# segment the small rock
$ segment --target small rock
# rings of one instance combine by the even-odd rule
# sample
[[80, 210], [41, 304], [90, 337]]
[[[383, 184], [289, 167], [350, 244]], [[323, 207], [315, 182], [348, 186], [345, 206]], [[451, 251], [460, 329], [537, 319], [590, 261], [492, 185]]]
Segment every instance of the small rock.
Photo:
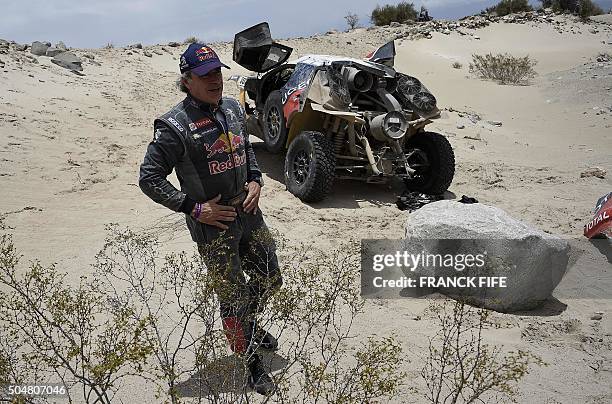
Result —
[[603, 168], [599, 167], [591, 167], [584, 171], [580, 174], [580, 178], [595, 177], [602, 179], [604, 179], [607, 173]]
[[48, 46], [38, 41], [36, 41], [32, 43], [30, 51], [33, 54], [39, 56], [45, 56], [47, 49], [51, 46]]
[[140, 43], [135, 43], [137, 44], [130, 45], [131, 48], [142, 49], [143, 47], [144, 46]]
[[488, 120], [487, 123], [491, 125], [500, 127], [502, 126], [502, 122], [500, 121], [496, 121]]
[[54, 57], [51, 62], [57, 65], [67, 69], [72, 70], [83, 71], [81, 59], [77, 57], [74, 53], [70, 52], [62, 52]]
[[45, 56], [52, 57], [53, 57], [63, 52], [65, 52], [65, 50], [60, 49], [53, 47], [48, 47]]
[[592, 316], [591, 315], [590, 319], [593, 320], [597, 321], [602, 320], [602, 315], [598, 314], [596, 314]]
[[91, 60], [94, 60], [95, 58], [95, 56], [94, 55], [90, 53], [87, 53], [82, 56]]
[[470, 145], [469, 147], [471, 150], [475, 150], [475, 146], [474, 145]]
[[152, 57], [152, 54], [149, 52], [145, 50], [143, 53], [144, 56], [148, 57]]
[[389, 27], [399, 27], [402, 25], [398, 22], [391, 22], [389, 25]]
[[180, 45], [180, 43], [176, 42], [170, 42], [166, 45], [172, 47], [179, 47]]
[[466, 126], [462, 124], [458, 124], [456, 125], [457, 129], [464, 129], [465, 127]]
[[77, 70], [71, 70], [71, 72], [79, 76], [84, 76], [86, 75]]
[[154, 53], [158, 55], [163, 55], [163, 52], [159, 51], [161, 50], [154, 49], [153, 52]]
[[481, 39], [480, 38], [479, 36], [474, 35], [473, 38], [477, 40]]
[[28, 45], [26, 44], [16, 44], [15, 46], [15, 50], [19, 51], [23, 51], [27, 50]]

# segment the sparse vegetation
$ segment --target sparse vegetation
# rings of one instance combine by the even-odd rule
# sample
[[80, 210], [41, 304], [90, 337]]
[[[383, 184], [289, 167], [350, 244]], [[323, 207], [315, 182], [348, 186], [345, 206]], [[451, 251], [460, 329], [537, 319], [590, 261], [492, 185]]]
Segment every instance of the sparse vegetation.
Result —
[[358, 27], [359, 19], [358, 15], [354, 13], [348, 12], [348, 14], [343, 18], [345, 19], [350, 30]]
[[113, 49], [115, 47], [113, 43], [112, 42], [108, 42], [104, 47], [104, 49]]
[[500, 2], [493, 6], [486, 9], [486, 12], [490, 14], [493, 13], [497, 14], [499, 16], [504, 16], [513, 13], [525, 12], [534, 10], [529, 4], [528, 0], [501, 0]]
[[498, 54], [494, 55], [490, 53], [484, 56], [482, 55], [472, 54], [472, 62], [469, 66], [469, 72], [485, 79], [490, 79], [498, 82], [501, 84], [527, 84], [529, 79], [533, 78], [537, 74], [533, 68], [538, 63], [528, 56], [522, 57], [517, 57], [507, 54]]
[[200, 42], [199, 38], [198, 38], [195, 36], [191, 36], [187, 38], [183, 41], [183, 42], [184, 45], [188, 45], [192, 43], [196, 43]]
[[371, 21], [374, 25], [379, 26], [388, 25], [393, 22], [403, 23], [409, 21], [413, 21], [417, 18], [417, 13], [414, 7], [413, 3], [401, 2], [396, 5], [390, 5], [378, 6], [371, 12]]
[[438, 320], [440, 329], [436, 336], [430, 339], [428, 355], [421, 373], [427, 387], [425, 398], [433, 404], [454, 403], [498, 402], [504, 400], [513, 399], [516, 393], [516, 384], [528, 373], [530, 364], [545, 365], [539, 357], [524, 351], [513, 351], [503, 354], [501, 348], [483, 343], [482, 331], [491, 324], [488, 320], [489, 312], [485, 309], [476, 309], [459, 300], [453, 303], [433, 304], [430, 308], [435, 314]]
[[459, 62], [455, 61], [454, 63], [453, 61], [452, 67], [456, 69], [460, 69], [462, 68], [462, 64]]

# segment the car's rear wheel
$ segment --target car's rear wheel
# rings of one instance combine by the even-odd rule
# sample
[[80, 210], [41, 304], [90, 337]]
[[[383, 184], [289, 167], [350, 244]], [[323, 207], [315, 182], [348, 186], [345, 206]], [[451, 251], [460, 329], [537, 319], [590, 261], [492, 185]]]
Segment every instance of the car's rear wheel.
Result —
[[304, 202], [316, 202], [325, 198], [331, 190], [334, 180], [336, 163], [332, 144], [322, 133], [311, 131], [306, 131], [299, 134], [291, 143], [287, 152], [285, 162], [285, 183], [289, 191]]
[[408, 139], [406, 146], [406, 153], [410, 167], [416, 171], [414, 177], [404, 181], [408, 189], [424, 193], [435, 195], [444, 193], [448, 188], [452, 182], [455, 170], [455, 159], [453, 150], [449, 142], [443, 135], [432, 132], [422, 132]]
[[281, 100], [281, 95], [279, 91], [271, 92], [266, 101], [264, 106], [263, 121], [263, 129], [264, 143], [268, 151], [275, 153], [282, 151], [287, 139], [287, 132], [285, 120], [283, 113], [283, 106]]

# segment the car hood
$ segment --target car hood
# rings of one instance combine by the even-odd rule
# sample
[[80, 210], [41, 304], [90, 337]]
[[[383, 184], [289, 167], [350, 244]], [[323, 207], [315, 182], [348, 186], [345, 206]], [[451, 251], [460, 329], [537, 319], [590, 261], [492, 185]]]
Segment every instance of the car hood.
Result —
[[293, 49], [287, 46], [276, 43], [272, 41], [270, 30], [267, 22], [263, 22], [244, 30], [236, 34], [234, 39], [233, 54], [233, 60], [240, 65], [248, 70], [260, 73], [270, 70], [284, 63], [289, 57]]

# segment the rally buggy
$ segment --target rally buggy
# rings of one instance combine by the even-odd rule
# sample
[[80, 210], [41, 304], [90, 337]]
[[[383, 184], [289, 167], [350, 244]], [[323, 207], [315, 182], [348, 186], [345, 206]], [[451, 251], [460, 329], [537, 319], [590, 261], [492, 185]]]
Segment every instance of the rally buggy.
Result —
[[[263, 140], [268, 151], [276, 153], [286, 150], [284, 177], [287, 189], [303, 201], [312, 202], [322, 200], [330, 191], [335, 178], [361, 179], [370, 182], [385, 182], [392, 177], [402, 178], [409, 189], [430, 194], [440, 194], [447, 190], [453, 180], [455, 165], [454, 153], [448, 140], [440, 134], [425, 131], [424, 127], [440, 115], [435, 98], [418, 79], [394, 70], [395, 47], [392, 41], [374, 51], [363, 60], [325, 55], [307, 55], [292, 63], [286, 63], [293, 49], [272, 41], [268, 24], [263, 22], [234, 35], [233, 61], [258, 74], [251, 76], [231, 76], [240, 89], [240, 101], [247, 112], [247, 132]], [[247, 101], [247, 97], [254, 102], [254, 107]]]

